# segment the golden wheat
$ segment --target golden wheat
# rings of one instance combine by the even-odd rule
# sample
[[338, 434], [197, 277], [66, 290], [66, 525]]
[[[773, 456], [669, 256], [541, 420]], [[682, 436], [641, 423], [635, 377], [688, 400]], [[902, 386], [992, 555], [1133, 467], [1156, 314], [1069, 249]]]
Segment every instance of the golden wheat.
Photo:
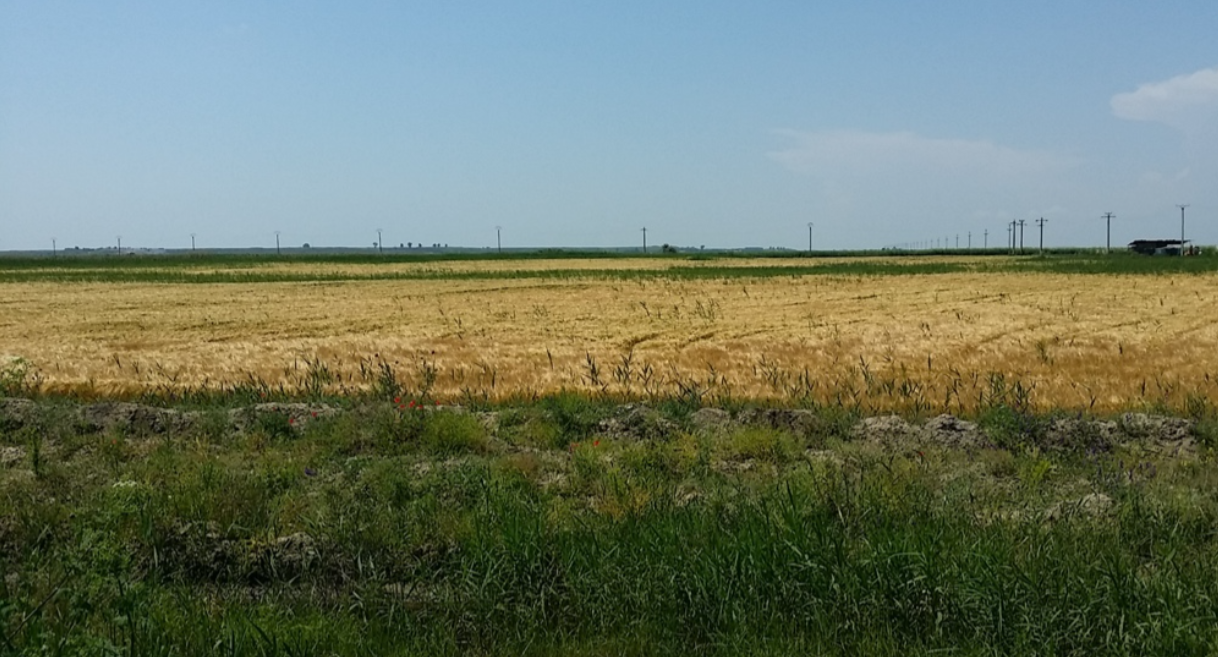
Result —
[[[970, 409], [1019, 383], [1015, 393], [1036, 406], [1111, 410], [1152, 403], [1175, 406], [1218, 399], [1212, 368], [1218, 337], [1214, 292], [1218, 276], [1094, 276], [1036, 273], [960, 273], [866, 277], [820, 276], [693, 280], [675, 278], [368, 281], [245, 284], [15, 283], [1, 284], [0, 355], [24, 358], [37, 369], [44, 389], [120, 395], [161, 388], [193, 388], [254, 380], [294, 387], [322, 363], [332, 389], [370, 386], [369, 367], [385, 362], [409, 380], [423, 368], [436, 370], [435, 394], [451, 397], [474, 393], [494, 398], [575, 389], [639, 395], [676, 393], [741, 397], [798, 397], [877, 410]], [[444, 271], [496, 268], [667, 266], [664, 261], [604, 261], [431, 263], [393, 265]], [[374, 265], [295, 265], [276, 266], [351, 273]]]

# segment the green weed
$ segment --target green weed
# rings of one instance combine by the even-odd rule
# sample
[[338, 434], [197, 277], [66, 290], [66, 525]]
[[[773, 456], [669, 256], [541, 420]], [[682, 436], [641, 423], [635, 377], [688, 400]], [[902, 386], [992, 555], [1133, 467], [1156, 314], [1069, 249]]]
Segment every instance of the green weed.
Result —
[[[1012, 448], [894, 450], [856, 441], [821, 440], [816, 455], [803, 453], [809, 437], [772, 427], [737, 428], [697, 437], [676, 429], [654, 439], [602, 435], [596, 426], [613, 414], [597, 400], [572, 397], [499, 411], [498, 431], [489, 431], [475, 414], [375, 401], [332, 419], [311, 421], [274, 440], [256, 423], [241, 440], [218, 409], [215, 430], [158, 436], [94, 433], [79, 437], [69, 414], [46, 410], [39, 478], [28, 455], [0, 470], [0, 651], [15, 654], [640, 654], [1209, 654], [1218, 638], [1212, 619], [1218, 610], [1218, 485], [1206, 452], [1172, 454], [1131, 444], [1108, 454], [1039, 447], [1047, 419], [996, 404], [982, 420], [986, 431], [1009, 436]], [[5, 449], [33, 447], [10, 440]]]

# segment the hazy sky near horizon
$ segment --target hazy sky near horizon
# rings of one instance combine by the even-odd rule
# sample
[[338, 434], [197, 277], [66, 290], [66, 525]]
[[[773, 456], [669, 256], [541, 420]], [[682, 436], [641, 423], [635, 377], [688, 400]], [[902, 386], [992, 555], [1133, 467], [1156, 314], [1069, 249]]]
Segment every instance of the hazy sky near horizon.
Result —
[[1113, 211], [1113, 242], [1179, 235], [1179, 203], [1187, 203], [1187, 237], [1218, 244], [1218, 3], [1213, 1], [864, 1], [849, 3], [699, 0], [586, 2], [77, 2], [0, 0], [0, 250], [94, 246], [187, 247], [194, 232], [200, 247], [269, 246], [279, 229], [284, 244], [371, 246], [382, 227], [385, 241], [491, 247], [500, 224], [505, 246], [620, 246], [638, 244], [645, 225], [649, 244], [806, 247], [810, 220], [816, 248], [870, 248], [939, 239], [1001, 245], [1010, 219], [1026, 219], [1025, 243], [1035, 244], [1034, 218], [1045, 217], [1047, 245], [1103, 245], [1105, 212]]

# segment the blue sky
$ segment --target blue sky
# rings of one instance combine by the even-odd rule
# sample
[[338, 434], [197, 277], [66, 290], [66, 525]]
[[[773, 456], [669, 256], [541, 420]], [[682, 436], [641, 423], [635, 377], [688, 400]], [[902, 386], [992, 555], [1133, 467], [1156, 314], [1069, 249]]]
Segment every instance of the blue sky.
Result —
[[1179, 203], [1187, 203], [1188, 238], [1218, 244], [1218, 6], [1217, 2], [1016, 2], [857, 3], [668, 1], [459, 3], [449, 2], [131, 2], [79, 3], [0, 0], [0, 250], [104, 245], [184, 247], [195, 232], [199, 246], [272, 246], [278, 229], [285, 244], [372, 246], [381, 227], [386, 241], [492, 246], [500, 224], [505, 246], [612, 246], [636, 244], [645, 225], [649, 242], [712, 247], [771, 246], [806, 248], [809, 220], [817, 248], [867, 248], [940, 239], [1002, 244], [1007, 221], [1030, 220], [1045, 216], [1048, 245], [1103, 244], [1105, 212], [1113, 211], [1113, 242], [1179, 234]]

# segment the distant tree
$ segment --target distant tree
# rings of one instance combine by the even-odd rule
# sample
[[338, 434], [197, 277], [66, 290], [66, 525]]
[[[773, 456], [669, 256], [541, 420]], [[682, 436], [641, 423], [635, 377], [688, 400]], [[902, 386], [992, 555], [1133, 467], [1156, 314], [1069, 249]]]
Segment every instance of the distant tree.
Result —
[[302, 246], [302, 248], [309, 249], [307, 248], [311, 248], [309, 243], [304, 243]]
[[661, 250], [662, 253], [677, 253], [677, 249], [666, 243], [662, 245]]

